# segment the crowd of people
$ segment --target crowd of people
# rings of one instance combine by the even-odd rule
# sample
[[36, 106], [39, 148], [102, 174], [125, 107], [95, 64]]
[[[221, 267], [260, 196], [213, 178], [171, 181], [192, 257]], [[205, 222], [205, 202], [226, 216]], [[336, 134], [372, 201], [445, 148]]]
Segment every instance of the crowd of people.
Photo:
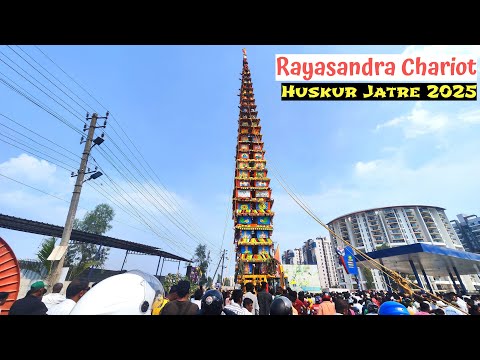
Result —
[[[309, 293], [281, 287], [271, 288], [264, 282], [257, 285], [247, 283], [232, 290], [206, 289], [202, 286], [192, 285], [188, 280], [180, 280], [165, 292], [163, 286], [156, 277], [135, 270], [108, 278], [90, 287], [87, 279], [75, 279], [66, 287], [65, 295], [61, 294], [63, 283], [54, 284], [51, 293], [47, 294], [47, 285], [42, 281], [34, 282], [24, 298], [18, 299], [13, 303], [9, 311], [9, 315], [62, 315], [109, 314], [178, 315], [346, 315], [354, 316], [363, 315], [480, 315], [480, 295], [462, 296], [453, 292], [442, 294], [431, 294], [426, 292], [414, 293], [410, 296], [404, 293], [388, 291], [361, 290], [338, 292]], [[111, 290], [118, 288], [120, 283], [124, 290], [120, 295]]]
[[[164, 302], [173, 301], [188, 302], [196, 304], [198, 308], [190, 314], [263, 315], [469, 315], [480, 315], [480, 295], [460, 296], [452, 292], [441, 295], [435, 295], [424, 292], [414, 294], [410, 297], [403, 293], [379, 291], [352, 291], [325, 293], [319, 293], [297, 292], [288, 287], [284, 289], [280, 287], [270, 289], [265, 282], [258, 286], [248, 283], [241, 289], [236, 289], [232, 291], [204, 290], [201, 286], [195, 290], [188, 301], [188, 297], [177, 298], [185, 292], [177, 295], [178, 285], [172, 286]], [[163, 303], [153, 310], [154, 315], [174, 315], [183, 314], [178, 305], [172, 306], [173, 311], [162, 311]]]

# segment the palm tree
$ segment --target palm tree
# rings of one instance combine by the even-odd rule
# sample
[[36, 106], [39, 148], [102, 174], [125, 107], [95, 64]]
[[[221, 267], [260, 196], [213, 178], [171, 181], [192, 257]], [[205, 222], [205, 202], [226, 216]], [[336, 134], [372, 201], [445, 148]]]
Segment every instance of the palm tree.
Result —
[[19, 261], [22, 269], [29, 270], [36, 272], [41, 275], [45, 274], [50, 272], [51, 268], [51, 261], [47, 259], [50, 255], [55, 247], [56, 239], [54, 236], [49, 238], [44, 238], [36, 254], [37, 258], [36, 261], [28, 261], [30, 260]]
[[40, 264], [44, 268], [50, 273], [52, 261], [48, 260], [47, 259], [55, 248], [56, 239], [55, 237], [51, 237], [49, 238], [45, 238], [42, 242], [37, 253], [36, 254]]

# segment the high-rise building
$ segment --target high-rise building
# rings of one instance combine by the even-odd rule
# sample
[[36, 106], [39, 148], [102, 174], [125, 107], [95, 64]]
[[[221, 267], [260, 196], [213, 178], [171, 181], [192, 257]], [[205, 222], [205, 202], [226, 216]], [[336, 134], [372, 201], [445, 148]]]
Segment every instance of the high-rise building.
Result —
[[[340, 238], [346, 240], [354, 247], [365, 253], [371, 252], [384, 247], [392, 247], [417, 243], [424, 243], [459, 250], [464, 250], [463, 246], [445, 213], [445, 209], [440, 207], [420, 205], [404, 205], [371, 209], [350, 213], [337, 218], [328, 223], [329, 228]], [[351, 289], [355, 287], [355, 279], [346, 273], [343, 267], [338, 265], [337, 270], [340, 286]], [[453, 290], [450, 278], [436, 278], [429, 276], [429, 279], [435, 290]], [[387, 290], [384, 278], [379, 270], [372, 269], [374, 287], [378, 290]], [[462, 280], [468, 288], [473, 288], [472, 278], [468, 275], [462, 275]], [[344, 243], [334, 236], [330, 235], [334, 247], [344, 247]], [[360, 270], [360, 279], [362, 283], [366, 283], [365, 275]]]
[[233, 198], [234, 242], [236, 246], [236, 279], [238, 283], [252, 282], [257, 283], [264, 281], [272, 283], [278, 273], [278, 265], [274, 258], [272, 237], [274, 212], [272, 210], [273, 200], [271, 196], [270, 179], [267, 174], [264, 144], [262, 140], [260, 121], [254, 96], [252, 80], [245, 49], [243, 49], [243, 63], [241, 83], [236, 154], [236, 163]]
[[333, 248], [331, 240], [324, 237], [318, 237], [314, 240], [310, 239], [305, 242], [302, 248], [306, 265], [317, 265], [318, 272], [320, 280], [320, 284], [322, 288], [338, 287], [338, 277], [336, 269], [336, 258], [334, 255]]
[[302, 250], [301, 248], [296, 248], [292, 251], [294, 252], [293, 264], [298, 265], [304, 264], [305, 263]]
[[282, 258], [282, 263], [284, 264], [295, 265], [299, 265], [303, 264], [303, 258], [301, 249], [296, 248], [298, 249], [291, 250], [287, 250], [283, 253]]
[[452, 225], [457, 234], [458, 237], [466, 251], [477, 253], [480, 253], [480, 218], [476, 215], [472, 215], [458, 214], [457, 216], [458, 220], [451, 220]]

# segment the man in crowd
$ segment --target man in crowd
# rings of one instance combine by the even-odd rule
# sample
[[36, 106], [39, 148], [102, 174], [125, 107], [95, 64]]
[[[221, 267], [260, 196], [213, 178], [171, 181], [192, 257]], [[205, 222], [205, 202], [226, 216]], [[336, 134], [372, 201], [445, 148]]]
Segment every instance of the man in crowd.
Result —
[[24, 298], [16, 300], [12, 305], [9, 312], [9, 315], [46, 315], [48, 309], [45, 304], [41, 300], [43, 296], [47, 291], [46, 287], [43, 281], [37, 281], [32, 284], [30, 289]]
[[42, 301], [47, 307], [49, 309], [53, 306], [62, 302], [67, 298], [59, 292], [63, 289], [63, 283], [56, 283], [53, 287], [51, 293], [43, 296]]
[[245, 298], [249, 298], [253, 301], [254, 307], [254, 308], [252, 312], [253, 315], [259, 315], [259, 306], [257, 296], [253, 293], [254, 289], [254, 287], [253, 283], [250, 282], [245, 285], [245, 288], [246, 292], [243, 296], [244, 300]]
[[160, 315], [161, 312], [164, 307], [169, 301], [173, 301], [177, 299], [178, 298], [177, 289], [177, 285], [172, 285], [168, 293], [165, 298], [161, 299], [158, 303], [154, 303], [152, 306], [153, 310], [152, 311], [152, 315]]
[[270, 306], [273, 300], [272, 295], [268, 292], [267, 291], [267, 284], [266, 282], [262, 282], [260, 290], [257, 294], [257, 298], [259, 307], [259, 315], [269, 315], [270, 311]]
[[170, 301], [164, 306], [160, 314], [161, 315], [196, 315], [199, 309], [198, 305], [191, 302], [189, 293], [190, 289], [190, 282], [186, 280], [180, 280], [177, 285], [177, 293], [178, 297], [176, 300]]
[[60, 303], [53, 306], [48, 310], [47, 315], [69, 315], [73, 308], [76, 304], [90, 288], [89, 287], [89, 283], [87, 279], [81, 279], [77, 278], [72, 281], [67, 288], [66, 293], [66, 300]]

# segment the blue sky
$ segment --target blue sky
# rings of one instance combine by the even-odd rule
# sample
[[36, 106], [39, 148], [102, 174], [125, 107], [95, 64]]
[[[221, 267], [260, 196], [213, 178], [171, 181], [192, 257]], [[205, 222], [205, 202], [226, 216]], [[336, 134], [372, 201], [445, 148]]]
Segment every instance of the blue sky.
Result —
[[[212, 252], [211, 273], [216, 269], [221, 248], [226, 248], [231, 254], [225, 274], [233, 274], [233, 238], [231, 208], [238, 112], [242, 46], [96, 46], [0, 46], [0, 78], [9, 78], [77, 128], [82, 129], [86, 110], [104, 115], [107, 109], [113, 114], [106, 129], [105, 142], [91, 154], [107, 175], [84, 184], [77, 218], [100, 203], [109, 203], [117, 210], [110, 236], [160, 247], [165, 250], [189, 258], [199, 242], [205, 242]], [[280, 83], [275, 81], [275, 54], [313, 53], [378, 54], [395, 53], [448, 54], [480, 53], [479, 46], [286, 46], [246, 46], [265, 146], [275, 211], [273, 239], [284, 250], [301, 246], [307, 239], [327, 235], [327, 231], [304, 212], [281, 187], [274, 175], [281, 176], [325, 223], [346, 213], [367, 208], [407, 204], [424, 204], [444, 207], [450, 220], [460, 213], [479, 213], [478, 180], [480, 173], [480, 111], [477, 102], [360, 102], [281, 102]], [[83, 148], [79, 134], [0, 82], [0, 113], [15, 121], [0, 116], [0, 213], [64, 226], [74, 181], [69, 172], [76, 168]], [[43, 236], [0, 229], [0, 234], [13, 249], [19, 259], [34, 257]], [[128, 258], [126, 268], [156, 272], [157, 258], [133, 255]], [[108, 194], [125, 208], [143, 213], [143, 222], [130, 213], [126, 213], [96, 192], [93, 187]], [[119, 269], [123, 263], [124, 251], [112, 250], [106, 268]], [[9, 179], [5, 176], [59, 197], [65, 201], [43, 194]], [[163, 272], [177, 272], [177, 264], [166, 262]], [[54, 142], [53, 144], [23, 128], [19, 124]], [[57, 103], [40, 91], [33, 83], [56, 99]], [[48, 55], [62, 70], [49, 60], [38, 49]], [[113, 189], [109, 177], [121, 190]], [[36, 150], [29, 149], [16, 141], [20, 141]], [[39, 154], [38, 149], [56, 160]], [[31, 137], [35, 143], [14, 131]], [[32, 84], [12, 69], [24, 75]]]

